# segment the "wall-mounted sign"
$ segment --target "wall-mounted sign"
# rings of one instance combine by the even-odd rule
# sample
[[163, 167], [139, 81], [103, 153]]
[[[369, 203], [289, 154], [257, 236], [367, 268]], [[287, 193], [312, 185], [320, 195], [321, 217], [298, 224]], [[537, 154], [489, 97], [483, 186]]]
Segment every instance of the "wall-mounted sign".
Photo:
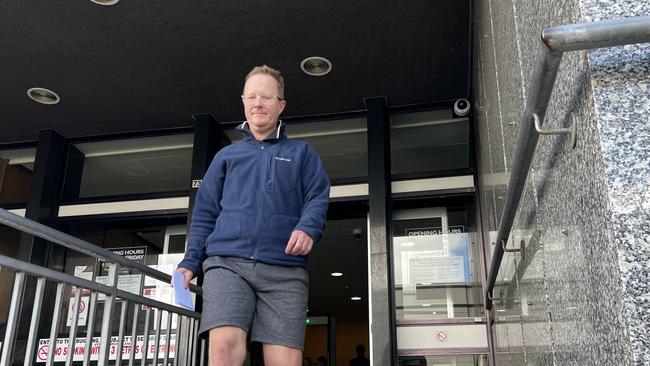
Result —
[[[80, 296], [80, 300], [78, 312], [79, 313], [77, 322], [77, 326], [82, 326], [80, 327], [86, 326], [87, 316], [88, 316], [89, 296]], [[74, 313], [74, 295], [70, 299], [68, 306], [68, 312], [66, 324], [68, 327], [72, 326], [73, 319]]]
[[196, 180], [192, 180], [192, 188], [198, 188], [200, 187], [202, 183], [202, 179], [198, 179]]
[[[147, 251], [146, 246], [139, 246], [137, 247], [105, 248], [108, 250], [116, 254], [124, 257], [133, 261], [144, 264]], [[97, 260], [99, 267], [99, 276], [104, 276], [108, 274], [109, 263], [101, 259]], [[120, 269], [119, 274], [132, 274], [134, 270], [131, 268], [121, 266]]]
[[413, 228], [405, 228], [405, 236], [414, 236], [431, 235], [454, 234], [464, 233], [464, 225], [457, 225], [455, 226], [448, 226], [447, 231], [443, 231], [442, 227], [435, 227]]
[[[141, 360], [146, 349], [148, 359], [153, 359], [155, 347], [155, 335], [150, 335], [147, 346], [144, 345], [144, 335], [136, 336], [136, 344], [131, 344], [131, 336], [124, 336], [122, 348], [122, 360], [128, 360], [132, 351], [136, 352], [133, 357], [137, 360]], [[76, 338], [74, 347], [69, 347], [69, 338], [58, 338], [54, 350], [55, 355], [54, 362], [65, 362], [68, 354], [74, 351], [73, 361], [83, 361], [86, 343], [86, 337], [81, 338]], [[36, 359], [36, 363], [46, 363], [49, 350], [49, 339], [40, 339], [38, 345]], [[100, 350], [100, 337], [94, 337], [90, 349], [90, 361], [98, 361]], [[115, 336], [111, 338], [111, 343], [109, 353], [109, 360], [116, 360], [118, 349], [118, 337]], [[158, 359], [163, 360], [166, 347], [166, 335], [160, 335], [158, 353]], [[170, 334], [169, 357], [173, 358], [175, 354], [175, 346], [176, 334]]]
[[394, 237], [394, 247], [400, 259], [396, 269], [400, 273], [396, 275], [396, 283], [402, 285], [406, 289], [414, 289], [419, 286], [461, 284], [472, 282], [470, 262], [469, 238], [467, 233], [426, 235], [422, 233], [434, 232], [437, 228], [425, 228], [423, 229], [413, 229], [414, 235]]

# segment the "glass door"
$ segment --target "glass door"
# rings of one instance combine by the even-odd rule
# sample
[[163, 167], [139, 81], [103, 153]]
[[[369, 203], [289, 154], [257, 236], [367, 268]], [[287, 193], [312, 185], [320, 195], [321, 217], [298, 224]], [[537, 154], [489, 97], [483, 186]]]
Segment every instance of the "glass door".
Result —
[[480, 273], [480, 259], [476, 228], [474, 195], [461, 194], [456, 196], [412, 198], [394, 201], [393, 221], [392, 225], [393, 243], [392, 253], [395, 288], [395, 305], [398, 360], [405, 365], [465, 364], [469, 360], [481, 360], [473, 356], [488, 353], [487, 334], [482, 303]]

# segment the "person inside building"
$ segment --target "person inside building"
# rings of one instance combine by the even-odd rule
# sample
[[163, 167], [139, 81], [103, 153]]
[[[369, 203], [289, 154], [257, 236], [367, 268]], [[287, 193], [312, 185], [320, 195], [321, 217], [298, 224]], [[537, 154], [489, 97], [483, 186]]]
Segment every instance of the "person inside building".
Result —
[[355, 349], [355, 350], [357, 357], [353, 359], [350, 360], [349, 365], [350, 366], [368, 366], [370, 365], [370, 361], [365, 356], [365, 349], [364, 345], [360, 344], [358, 344]]
[[309, 253], [321, 237], [324, 228], [329, 198], [330, 182], [318, 155], [308, 143], [286, 138], [284, 123], [278, 118], [286, 106], [284, 81], [279, 71], [264, 65], [253, 68], [246, 77], [242, 97], [246, 121], [236, 128], [243, 133], [243, 139], [220, 150], [215, 156], [204, 177], [196, 196], [186, 254], [176, 270], [184, 276], [184, 287], [202, 270], [204, 274], [203, 287], [203, 308], [199, 333], [209, 333], [209, 358], [211, 366], [242, 365], [246, 356], [246, 340], [263, 343], [264, 365], [301, 366], [305, 335], [308, 293], [307, 261]]

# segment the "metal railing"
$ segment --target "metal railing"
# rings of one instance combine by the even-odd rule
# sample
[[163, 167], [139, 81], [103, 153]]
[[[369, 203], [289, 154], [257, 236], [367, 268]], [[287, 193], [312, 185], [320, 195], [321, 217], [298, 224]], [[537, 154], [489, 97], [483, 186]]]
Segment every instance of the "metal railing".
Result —
[[[108, 285], [103, 284], [8, 257], [0, 255], [0, 267], [15, 272], [12, 295], [0, 361], [0, 366], [8, 366], [14, 362], [19, 324], [28, 277], [36, 277], [36, 286], [25, 350], [23, 364], [27, 366], [35, 364], [35, 358], [49, 366], [56, 362], [63, 362], [63, 356], [67, 366], [79, 360], [85, 366], [96, 357], [98, 366], [104, 366], [110, 362], [118, 366], [128, 356], [128, 365], [133, 366], [138, 358], [141, 366], [162, 364], [166, 366], [188, 365], [205, 364], [204, 353], [205, 341], [198, 338], [198, 325], [200, 313], [142, 296], [142, 285], [138, 294], [118, 289], [120, 268], [130, 268], [169, 285], [171, 276], [92, 244], [33, 221], [0, 209], [0, 223], [26, 233], [39, 237], [67, 248], [105, 261], [108, 266]], [[47, 281], [57, 284], [49, 338], [39, 342], [38, 337]], [[69, 330], [67, 337], [59, 337], [65, 296], [70, 291], [75, 296], [69, 300], [74, 303], [68, 316]], [[86, 338], [78, 338], [79, 317], [82, 293], [86, 293], [87, 299]], [[99, 337], [94, 337], [98, 307], [103, 303]], [[116, 319], [117, 301], [121, 301], [117, 337], [113, 336], [113, 323]], [[66, 355], [58, 354], [57, 340], [67, 340]], [[130, 337], [124, 335], [130, 309], [132, 320]], [[144, 317], [143, 336], [138, 334], [141, 312]], [[151, 333], [152, 308], [155, 312], [155, 323], [153, 339]], [[201, 295], [201, 289], [195, 285], [190, 285], [190, 290], [196, 294]], [[161, 335], [163, 313], [166, 314], [166, 327]], [[176, 323], [175, 330], [172, 334], [172, 323]]]
[[552, 131], [541, 129], [562, 57], [565, 52], [600, 48], [650, 42], [650, 16], [568, 25], [544, 29], [541, 35], [541, 43], [525, 109], [520, 121], [521, 127], [508, 186], [509, 187], [498, 231], [485, 294], [485, 303], [488, 310], [492, 309], [493, 292], [497, 277], [513, 223], [525, 185], [532, 159], [537, 145], [539, 134], [551, 134], [564, 133], [571, 134], [572, 143], [575, 144], [575, 125], [567, 129]]

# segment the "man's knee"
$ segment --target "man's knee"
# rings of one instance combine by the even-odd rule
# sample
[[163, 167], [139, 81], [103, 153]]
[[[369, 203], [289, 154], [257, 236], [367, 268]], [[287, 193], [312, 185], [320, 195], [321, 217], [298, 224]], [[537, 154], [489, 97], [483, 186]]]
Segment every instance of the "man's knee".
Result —
[[246, 332], [240, 328], [232, 326], [223, 326], [210, 330], [210, 353], [211, 365], [235, 365], [240, 364], [245, 360], [246, 342]]

